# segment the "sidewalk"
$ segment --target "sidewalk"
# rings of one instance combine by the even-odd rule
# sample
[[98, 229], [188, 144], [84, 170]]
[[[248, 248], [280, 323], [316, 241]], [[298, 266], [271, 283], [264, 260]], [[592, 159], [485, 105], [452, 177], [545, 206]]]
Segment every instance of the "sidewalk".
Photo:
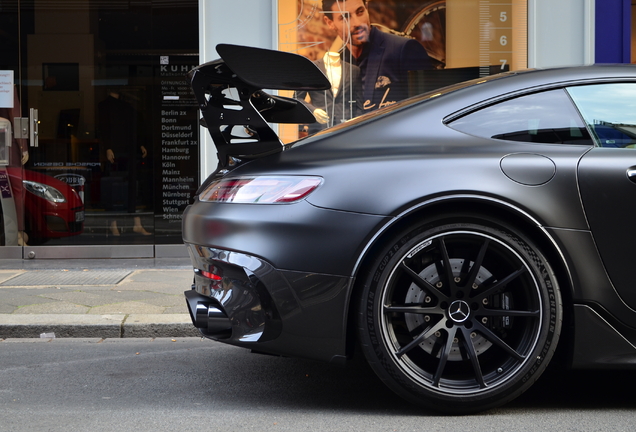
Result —
[[20, 261], [6, 260], [0, 263], [0, 340], [10, 338], [69, 337], [77, 338], [170, 337], [199, 336], [191, 321], [183, 292], [192, 285], [193, 273], [189, 259], [147, 259], [137, 260], [111, 259], [107, 260], [46, 260]]

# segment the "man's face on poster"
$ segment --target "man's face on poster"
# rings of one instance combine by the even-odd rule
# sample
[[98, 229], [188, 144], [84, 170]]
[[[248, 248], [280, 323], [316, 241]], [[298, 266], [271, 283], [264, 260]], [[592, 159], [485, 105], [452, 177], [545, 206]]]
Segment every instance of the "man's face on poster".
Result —
[[361, 46], [369, 41], [370, 21], [368, 11], [363, 0], [342, 0], [334, 2], [331, 8], [333, 13], [325, 12], [325, 21], [332, 30], [335, 30], [347, 45]]

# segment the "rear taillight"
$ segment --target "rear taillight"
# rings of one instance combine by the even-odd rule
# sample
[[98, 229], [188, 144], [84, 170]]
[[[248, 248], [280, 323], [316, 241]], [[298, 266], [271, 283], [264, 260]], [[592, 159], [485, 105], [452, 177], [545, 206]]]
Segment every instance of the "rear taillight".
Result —
[[214, 281], [218, 281], [222, 280], [222, 276], [209, 272], [201, 270], [200, 272], [201, 276], [205, 277]]
[[199, 196], [199, 201], [264, 204], [277, 204], [292, 203], [303, 199], [316, 189], [323, 181], [321, 177], [305, 176], [261, 176], [257, 177], [247, 177], [222, 179], [212, 182]]

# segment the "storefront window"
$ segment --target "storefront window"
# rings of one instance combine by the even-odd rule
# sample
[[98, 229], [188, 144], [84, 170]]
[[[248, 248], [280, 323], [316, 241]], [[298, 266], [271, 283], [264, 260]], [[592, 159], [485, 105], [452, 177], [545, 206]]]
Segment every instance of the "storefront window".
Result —
[[402, 99], [458, 82], [505, 71], [527, 68], [527, 0], [278, 0], [279, 50], [298, 53], [312, 60], [326, 73], [333, 85], [332, 90], [287, 95], [300, 99], [311, 109], [319, 123], [297, 127], [282, 126], [281, 135], [286, 142], [361, 114], [388, 106]]
[[[184, 75], [198, 63], [198, 0], [173, 1], [143, 0], [134, 2], [81, 0], [54, 2], [39, 0], [2, 2], [0, 14], [3, 42], [0, 70], [12, 72], [15, 91], [16, 101], [11, 103], [11, 124], [16, 116], [25, 119], [29, 127], [37, 127], [37, 135], [16, 140], [15, 144], [26, 153], [24, 161], [14, 160], [9, 174], [15, 202], [20, 245], [102, 245], [181, 244], [181, 214], [198, 187], [198, 110]], [[55, 189], [63, 196], [58, 203], [35, 195], [42, 188]], [[5, 240], [6, 245], [16, 244], [12, 231]]]

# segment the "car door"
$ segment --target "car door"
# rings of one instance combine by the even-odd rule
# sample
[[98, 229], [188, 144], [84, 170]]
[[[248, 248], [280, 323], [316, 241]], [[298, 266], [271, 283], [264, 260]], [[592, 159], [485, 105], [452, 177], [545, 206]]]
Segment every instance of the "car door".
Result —
[[583, 116], [592, 134], [597, 146], [589, 152], [581, 159], [578, 172], [581, 197], [592, 233], [603, 262], [612, 282], [622, 298], [631, 307], [636, 309], [636, 290], [633, 272], [635, 253], [632, 245], [636, 237], [636, 83], [605, 83], [571, 87], [567, 89]]

